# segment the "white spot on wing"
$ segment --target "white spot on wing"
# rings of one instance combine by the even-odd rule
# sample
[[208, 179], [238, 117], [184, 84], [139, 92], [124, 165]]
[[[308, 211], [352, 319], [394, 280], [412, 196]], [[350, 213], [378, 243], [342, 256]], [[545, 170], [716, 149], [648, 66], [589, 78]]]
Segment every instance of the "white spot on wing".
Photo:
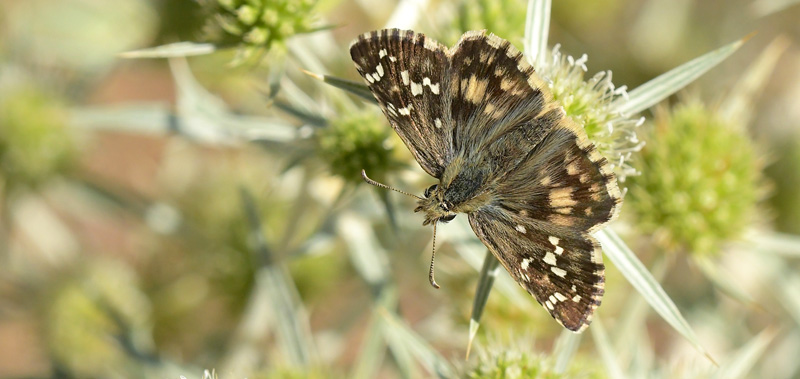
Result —
[[566, 276], [567, 272], [564, 270], [560, 268], [553, 266], [552, 265], [551, 270], [555, 275], [556, 275], [563, 278]]
[[381, 49], [379, 52], [379, 58], [382, 58], [387, 55], [387, 50], [385, 49]]
[[437, 129], [441, 129], [442, 125], [442, 123], [440, 119], [438, 118], [437, 117], [434, 121], [435, 126]]
[[380, 77], [383, 77], [384, 75], [384, 70], [382, 66], [383, 65], [379, 63], [376, 67], [376, 71]]
[[555, 253], [560, 256], [563, 252], [565, 250], [559, 246], [558, 245], [560, 241], [559, 237], [549, 236], [548, 239], [551, 244], [554, 245], [555, 249]]
[[413, 96], [417, 96], [422, 95], [423, 90], [423, 86], [421, 84], [411, 81], [410, 84], [411, 92]]
[[411, 104], [410, 103], [407, 107], [398, 109], [399, 114], [402, 115], [406, 115], [406, 116], [410, 115], [412, 108], [413, 110], [413, 105]]
[[581, 296], [579, 295], [575, 295], [572, 299], [572, 301], [577, 303], [578, 302], [581, 300]]
[[544, 258], [544, 262], [552, 266], [556, 266], [557, 262], [556, 258], [554, 254], [550, 252], [547, 252]]
[[438, 83], [432, 83], [431, 79], [428, 77], [424, 77], [423, 80], [422, 84], [423, 86], [427, 85], [430, 89], [433, 94], [437, 95], [441, 92], [439, 92], [439, 88], [440, 88]]
[[401, 75], [402, 81], [404, 85], [409, 85], [410, 80], [409, 78], [409, 74], [407, 70], [403, 70], [402, 72], [401, 70]]
[[397, 59], [393, 56], [389, 56], [389, 60], [392, 62], [396, 62]]
[[548, 309], [553, 310], [554, 308], [551, 302], [548, 300], [549, 301], [545, 301], [545, 305]]
[[559, 292], [555, 292], [554, 295], [558, 300], [563, 302], [564, 301], [568, 298]]
[[523, 270], [527, 270], [527, 267], [528, 269], [530, 262], [531, 264], [532, 259], [528, 258], [524, 259], [523, 259], [521, 263], [521, 267]]
[[519, 224], [514, 228], [519, 232], [524, 234], [526, 233], [526, 229], [523, 225]]

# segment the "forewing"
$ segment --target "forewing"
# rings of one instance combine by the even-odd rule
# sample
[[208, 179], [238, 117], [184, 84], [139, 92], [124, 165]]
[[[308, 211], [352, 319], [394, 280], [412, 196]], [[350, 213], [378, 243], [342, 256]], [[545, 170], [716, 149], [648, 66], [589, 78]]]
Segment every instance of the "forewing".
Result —
[[450, 107], [456, 127], [454, 131], [453, 143], [456, 151], [466, 161], [490, 161], [492, 175], [500, 175], [515, 165], [515, 159], [521, 157], [540, 141], [546, 131], [531, 127], [535, 119], [548, 111], [547, 105], [553, 98], [521, 53], [507, 41], [492, 34], [486, 35], [484, 31], [473, 31], [464, 34], [451, 52], [451, 78], [450, 95], [453, 99]]
[[501, 180], [497, 181], [495, 201], [511, 213], [580, 231], [593, 232], [614, 218], [618, 212], [621, 201], [621, 195], [614, 175], [607, 161], [597, 151], [594, 145], [589, 142], [582, 130], [568, 119], [562, 117], [544, 138], [520, 163]]
[[472, 229], [517, 282], [524, 288], [561, 324], [569, 330], [579, 332], [588, 327], [595, 309], [599, 306], [604, 290], [604, 268], [599, 244], [588, 234], [538, 220], [534, 220], [510, 213], [498, 206], [490, 205], [470, 214], [469, 218]]
[[453, 154], [452, 139], [453, 120], [450, 114], [450, 101], [447, 95], [450, 77], [446, 74], [450, 68], [447, 48], [421, 34], [395, 29], [385, 29], [361, 35], [350, 47], [351, 56], [359, 73], [363, 76], [388, 120], [423, 169], [432, 176], [440, 178]]

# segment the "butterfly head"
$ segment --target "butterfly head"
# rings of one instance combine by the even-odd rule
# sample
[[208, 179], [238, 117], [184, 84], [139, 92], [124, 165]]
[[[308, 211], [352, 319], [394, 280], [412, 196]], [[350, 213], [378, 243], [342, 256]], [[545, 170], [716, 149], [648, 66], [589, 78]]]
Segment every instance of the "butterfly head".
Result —
[[439, 185], [435, 184], [426, 189], [424, 193], [424, 197], [419, 200], [415, 212], [425, 212], [425, 220], [422, 225], [426, 225], [437, 222], [441, 222], [445, 223], [454, 219], [456, 215], [453, 204], [450, 202], [444, 199], [444, 192]]

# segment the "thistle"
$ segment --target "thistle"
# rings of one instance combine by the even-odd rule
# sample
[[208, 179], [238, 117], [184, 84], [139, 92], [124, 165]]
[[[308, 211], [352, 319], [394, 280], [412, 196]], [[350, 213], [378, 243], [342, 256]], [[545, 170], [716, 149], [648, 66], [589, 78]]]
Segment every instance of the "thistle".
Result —
[[726, 122], [713, 111], [695, 100], [678, 106], [670, 112], [661, 111], [649, 127], [649, 144], [641, 151], [641, 160], [637, 165], [643, 175], [632, 178], [629, 188], [629, 207], [637, 220], [637, 225], [642, 233], [653, 234], [657, 243], [668, 250], [684, 250], [694, 253], [716, 253], [724, 241], [737, 237], [749, 223], [755, 213], [760, 191], [762, 162], [757, 156], [751, 140], [738, 129]]
[[391, 131], [385, 126], [375, 113], [369, 112], [363, 112], [350, 115], [344, 115], [332, 121], [327, 127], [320, 129], [316, 135], [320, 158], [325, 162], [333, 174], [354, 182], [361, 182], [362, 178], [358, 174], [362, 169], [380, 178], [388, 171], [397, 166], [394, 158], [390, 135]]
[[567, 372], [558, 372], [554, 366], [554, 359], [545, 355], [529, 353], [520, 342], [511, 346], [479, 348], [477, 361], [467, 366], [463, 376], [474, 379], [503, 378], [513, 379], [522, 378], [559, 378], [566, 377], [599, 378], [605, 377], [603, 373], [603, 368], [596, 364], [590, 365], [573, 364], [569, 367]]
[[234, 44], [240, 47], [238, 60], [245, 60], [251, 58], [258, 53], [266, 51], [277, 45], [283, 45], [290, 36], [312, 31], [311, 23], [315, 20], [311, 10], [316, 4], [316, 0], [203, 0], [202, 4], [206, 11], [211, 17], [205, 28], [208, 39], [222, 44]]

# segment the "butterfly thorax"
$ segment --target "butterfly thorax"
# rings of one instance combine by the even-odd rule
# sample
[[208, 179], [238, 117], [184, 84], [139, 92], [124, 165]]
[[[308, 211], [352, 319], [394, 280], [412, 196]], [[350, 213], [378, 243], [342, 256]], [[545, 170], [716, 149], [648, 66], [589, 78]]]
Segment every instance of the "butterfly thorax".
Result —
[[470, 213], [492, 202], [492, 195], [486, 189], [483, 170], [473, 167], [467, 170], [457, 170], [451, 165], [446, 170], [439, 184], [432, 185], [425, 190], [424, 197], [419, 201], [415, 212], [425, 212], [424, 226], [437, 221], [448, 222], [454, 218], [457, 213]]

